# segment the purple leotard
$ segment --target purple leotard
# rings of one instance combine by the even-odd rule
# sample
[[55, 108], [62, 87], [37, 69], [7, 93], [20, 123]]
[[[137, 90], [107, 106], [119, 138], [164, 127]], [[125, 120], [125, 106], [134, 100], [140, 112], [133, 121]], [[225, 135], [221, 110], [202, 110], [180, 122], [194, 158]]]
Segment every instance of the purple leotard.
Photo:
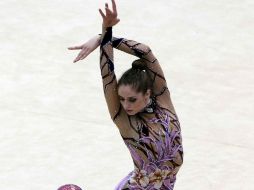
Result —
[[[112, 119], [118, 128], [124, 142], [128, 148], [132, 157], [134, 165], [134, 169], [124, 178], [120, 182], [115, 188], [115, 190], [153, 190], [157, 189], [164, 190], [173, 190], [176, 179], [176, 175], [183, 163], [183, 150], [180, 123], [174, 109], [164, 75], [159, 63], [148, 46], [134, 41], [121, 38], [112, 38], [112, 28], [107, 28], [102, 37], [100, 49], [100, 65], [103, 82], [104, 92], [110, 115]], [[120, 103], [117, 91], [117, 82], [114, 71], [113, 56], [113, 47], [138, 57], [146, 64], [147, 70], [152, 77], [153, 81], [153, 91], [150, 104], [143, 110], [135, 115], [128, 115], [123, 108]]]

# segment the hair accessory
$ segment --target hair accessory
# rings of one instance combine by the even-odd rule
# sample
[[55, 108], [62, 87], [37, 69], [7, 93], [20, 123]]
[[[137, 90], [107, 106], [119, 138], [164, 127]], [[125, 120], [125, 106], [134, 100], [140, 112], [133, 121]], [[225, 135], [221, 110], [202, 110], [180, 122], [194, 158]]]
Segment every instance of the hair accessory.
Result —
[[146, 106], [141, 112], [144, 113], [153, 113], [155, 109], [156, 105], [156, 103], [154, 99], [152, 98], [150, 98], [149, 102]]

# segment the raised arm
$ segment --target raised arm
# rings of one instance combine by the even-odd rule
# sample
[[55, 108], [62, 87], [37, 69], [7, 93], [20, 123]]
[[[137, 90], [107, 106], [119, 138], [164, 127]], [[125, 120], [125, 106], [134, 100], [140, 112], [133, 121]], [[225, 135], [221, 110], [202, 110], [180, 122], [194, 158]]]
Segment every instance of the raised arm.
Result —
[[112, 43], [112, 26], [113, 26], [119, 22], [119, 20], [117, 17], [116, 6], [114, 0], [112, 0], [112, 2], [113, 12], [109, 9], [107, 4], [105, 5], [106, 15], [100, 10], [100, 12], [103, 18], [103, 29], [101, 37], [100, 50], [100, 61], [101, 77], [102, 75], [104, 93], [108, 108], [111, 117], [114, 122], [117, 126], [122, 132], [126, 129], [125, 125], [128, 125], [128, 119], [127, 115], [125, 111], [123, 111], [119, 98], [117, 90], [117, 82], [116, 77], [114, 71], [113, 46]]
[[102, 26], [103, 30], [101, 35], [97, 35], [92, 38], [86, 42], [82, 45], [70, 47], [67, 49], [72, 50], [81, 50], [78, 55], [73, 62], [77, 62], [84, 59], [98, 47], [100, 46], [100, 64], [101, 74], [103, 82], [103, 88], [105, 97], [110, 115], [115, 124], [122, 130], [126, 129], [125, 125], [128, 125], [128, 118], [126, 112], [122, 108], [118, 95], [117, 88], [117, 82], [116, 77], [114, 71], [113, 48], [112, 39], [112, 27], [120, 21], [118, 17], [117, 19], [117, 14], [116, 5], [114, 0], [112, 0], [112, 10], [110, 10], [107, 3], [105, 5], [105, 14], [100, 8], [99, 11], [103, 19], [103, 23]]
[[[107, 2], [105, 5], [105, 15], [100, 8], [99, 11], [103, 19], [103, 28], [109, 30], [103, 30], [102, 35], [91, 39], [83, 45], [69, 48], [71, 50], [76, 50], [81, 49], [80, 53], [74, 61], [76, 62], [85, 58], [100, 45], [101, 54], [100, 58], [105, 96], [106, 96], [106, 89], [117, 84], [114, 72], [113, 55], [113, 47], [125, 52], [136, 56], [140, 58], [141, 62], [146, 64], [149, 73], [153, 80], [153, 94], [160, 103], [166, 108], [171, 108], [170, 95], [164, 75], [158, 61], [153, 54], [149, 46], [132, 40], [128, 40], [123, 38], [112, 38], [112, 26], [116, 25], [120, 21], [117, 17], [117, 12], [115, 2], [116, 1], [112, 0], [112, 12], [108, 7]], [[115, 100], [118, 96], [116, 89], [114, 86], [115, 94], [113, 100], [109, 97], [107, 100], [111, 117], [114, 118], [115, 116], [114, 112], [119, 108], [119, 102]]]
[[145, 64], [151, 77], [152, 77], [153, 83], [153, 91], [154, 95], [159, 102], [166, 108], [170, 108], [173, 106], [170, 102], [170, 95], [164, 75], [163, 71], [152, 51], [149, 46], [146, 45], [132, 40], [130, 40], [123, 38], [115, 38], [114, 36], [112, 43], [113, 43], [113, 47], [125, 52], [131, 54], [140, 58], [141, 62]]
[[103, 82], [103, 88], [105, 97], [108, 107], [112, 120], [114, 120], [117, 114], [120, 107], [120, 103], [117, 91], [117, 82], [114, 70], [113, 54], [112, 37], [112, 27], [109, 27], [104, 31], [100, 46], [100, 63], [101, 75]]
[[[112, 37], [112, 31], [111, 29], [111, 34], [109, 38], [107, 39], [110, 43], [110, 47], [112, 52], [113, 52], [112, 46], [120, 50], [133, 55], [139, 57], [142, 62], [146, 64], [149, 73], [153, 80], [153, 91], [154, 95], [161, 104], [162, 105], [166, 106], [166, 108], [172, 109], [172, 105], [170, 102], [170, 95], [164, 75], [158, 61], [153, 54], [149, 46], [146, 45], [132, 40], [128, 40], [123, 38], [120, 38]], [[76, 62], [85, 58], [100, 45], [103, 38], [105, 34], [101, 34], [103, 35], [97, 35], [92, 38], [84, 44], [80, 46], [77, 46], [69, 48], [69, 49], [73, 50], [77, 50], [81, 49], [81, 50], [74, 62]], [[113, 58], [113, 53], [112, 56]]]

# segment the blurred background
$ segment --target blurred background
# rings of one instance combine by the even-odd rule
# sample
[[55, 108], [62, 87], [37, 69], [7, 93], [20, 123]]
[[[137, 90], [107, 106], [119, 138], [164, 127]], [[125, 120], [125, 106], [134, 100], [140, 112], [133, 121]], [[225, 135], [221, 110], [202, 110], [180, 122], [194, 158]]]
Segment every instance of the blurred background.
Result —
[[[74, 64], [72, 63], [79, 51], [68, 51], [67, 47], [82, 44], [95, 35], [101, 32], [101, 19], [97, 8], [104, 8], [105, 1], [97, 0], [74, 0], [70, 1], [50, 0], [25, 1], [9, 0], [1, 0], [0, 5], [0, 63], [0, 189], [11, 190], [15, 189], [24, 190], [30, 189], [45, 190], [53, 190], [64, 184], [73, 183], [80, 186], [85, 190], [113, 189], [121, 179], [133, 169], [133, 164], [129, 153], [110, 117], [104, 99], [99, 67], [99, 51], [97, 50], [84, 60]], [[147, 0], [117, 0], [120, 23], [114, 27], [113, 35], [138, 41], [149, 45], [158, 59], [165, 73], [172, 100], [182, 127], [184, 155], [184, 163], [178, 174], [175, 186], [175, 190], [219, 190], [253, 190], [254, 152], [253, 130], [254, 102], [254, 53], [254, 2], [250, 0], [215, 0], [211, 1], [193, 0], [161, 0], [157, 1]], [[115, 70], [118, 78], [127, 69], [135, 58], [115, 50]]]

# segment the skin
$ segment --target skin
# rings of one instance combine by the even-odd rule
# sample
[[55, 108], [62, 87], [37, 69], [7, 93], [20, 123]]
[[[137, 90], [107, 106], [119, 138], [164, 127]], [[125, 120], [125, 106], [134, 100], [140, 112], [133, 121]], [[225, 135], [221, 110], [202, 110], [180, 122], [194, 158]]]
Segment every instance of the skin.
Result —
[[[144, 94], [140, 92], [136, 92], [130, 85], [121, 85], [118, 89], [118, 93], [120, 100], [120, 102], [126, 111], [128, 115], [134, 115], [139, 112], [143, 110], [147, 105], [149, 103], [150, 97], [150, 90], [149, 90]], [[100, 45], [100, 41], [101, 37], [102, 36], [96, 35], [82, 45], [70, 47], [67, 49], [72, 50], [80, 50], [78, 56], [74, 59], [74, 63], [84, 59]], [[107, 27], [111, 27], [117, 24], [120, 20], [118, 17], [117, 11], [116, 4], [114, 0], [111, 0], [112, 4], [112, 9], [109, 8], [108, 3], [105, 3], [105, 13], [100, 9], [99, 8], [99, 12], [103, 20], [102, 27], [103, 27], [103, 31], [102, 35], [104, 34], [105, 30]]]
[[[105, 3], [105, 13], [100, 9], [99, 8], [99, 12], [103, 20], [102, 24], [103, 30], [102, 28], [103, 32], [102, 34], [104, 34], [105, 30], [107, 27], [111, 27], [119, 23], [120, 19], [118, 17], [116, 4], [114, 0], [111, 0], [112, 4], [112, 9], [109, 8], [108, 3]], [[79, 54], [78, 55], [74, 60], [73, 62], [75, 63], [76, 62], [84, 59], [100, 45], [100, 38], [102, 38], [98, 35], [96, 35], [85, 43], [81, 45], [77, 46], [73, 46], [68, 48], [70, 50], [80, 50]]]
[[129, 85], [120, 85], [118, 89], [118, 93], [120, 101], [121, 104], [128, 115], [134, 115], [141, 111], [146, 107], [150, 100], [150, 90], [146, 90], [148, 91], [144, 94], [141, 92], [136, 92], [136, 90], [131, 87], [133, 86]]

